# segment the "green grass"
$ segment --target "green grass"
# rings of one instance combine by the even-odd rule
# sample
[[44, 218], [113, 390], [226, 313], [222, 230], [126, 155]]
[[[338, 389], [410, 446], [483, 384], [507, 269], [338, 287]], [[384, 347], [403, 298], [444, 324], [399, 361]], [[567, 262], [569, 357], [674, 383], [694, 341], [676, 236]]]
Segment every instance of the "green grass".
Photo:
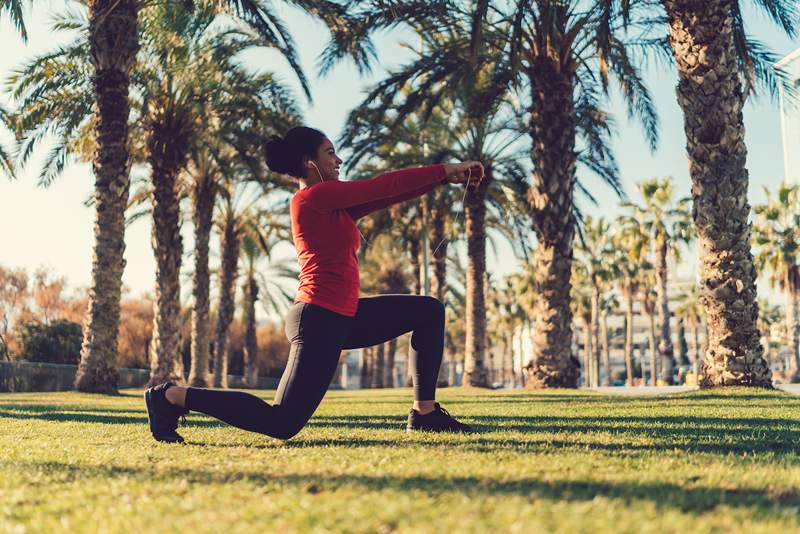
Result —
[[409, 390], [330, 392], [311, 422], [298, 436], [286, 443], [235, 429], [193, 413], [182, 430], [187, 446], [155, 443], [150, 437], [139, 391], [127, 391], [115, 398], [71, 393], [0, 394], [0, 532], [225, 532], [492, 532], [800, 532], [800, 398], [775, 391], [734, 389], [659, 397], [623, 397], [571, 391], [495, 392], [453, 389], [439, 393], [449, 411], [481, 429], [479, 434], [463, 436], [405, 434], [404, 427], [410, 396]]

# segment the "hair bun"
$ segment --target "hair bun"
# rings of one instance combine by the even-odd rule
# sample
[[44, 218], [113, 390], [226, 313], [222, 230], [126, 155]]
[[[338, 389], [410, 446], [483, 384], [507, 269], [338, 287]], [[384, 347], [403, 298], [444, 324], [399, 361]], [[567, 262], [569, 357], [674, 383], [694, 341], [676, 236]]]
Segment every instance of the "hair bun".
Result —
[[283, 174], [289, 173], [290, 169], [290, 163], [287, 158], [286, 141], [278, 135], [274, 135], [264, 144], [264, 149], [267, 165], [271, 171]]

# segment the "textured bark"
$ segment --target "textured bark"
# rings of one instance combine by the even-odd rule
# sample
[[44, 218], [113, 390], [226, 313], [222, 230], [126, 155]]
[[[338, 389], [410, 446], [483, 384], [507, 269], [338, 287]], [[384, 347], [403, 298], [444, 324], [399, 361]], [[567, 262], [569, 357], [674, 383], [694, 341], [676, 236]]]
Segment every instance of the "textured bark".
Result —
[[693, 372], [697, 380], [699, 369], [699, 364], [702, 360], [702, 348], [700, 342], [700, 338], [699, 334], [700, 324], [699, 322], [693, 322], [694, 346], [694, 352], [692, 360], [692, 364]]
[[656, 334], [655, 317], [653, 311], [648, 309], [645, 313], [648, 320], [648, 337], [650, 361], [650, 385], [654, 386], [657, 385], [658, 369], [658, 356], [656, 342]]
[[92, 83], [96, 97], [96, 150], [92, 162], [95, 179], [95, 199], [96, 211], [94, 228], [95, 240], [92, 264], [92, 275], [87, 315], [81, 352], [81, 359], [75, 379], [75, 387], [82, 392], [116, 393], [118, 384], [117, 355], [122, 277], [125, 265], [124, 255], [125, 211], [128, 202], [130, 183], [130, 163], [128, 138], [129, 100], [129, 77], [138, 49], [138, 16], [139, 2], [135, 0], [95, 0], [89, 2], [89, 41], [93, 68]]
[[552, 387], [576, 387], [579, 374], [579, 362], [571, 352], [572, 330], [572, 314], [570, 309], [571, 271], [575, 225], [572, 206], [576, 167], [575, 139], [576, 123], [573, 99], [573, 70], [554, 58], [544, 55], [532, 60], [529, 76], [531, 89], [531, 117], [530, 122], [532, 143], [533, 183], [529, 191], [529, 202], [533, 212], [533, 226], [538, 239], [536, 258], [536, 302], [534, 310], [536, 329], [533, 351], [537, 356], [535, 365], [530, 367], [527, 387], [537, 388]]
[[417, 238], [409, 238], [408, 244], [410, 260], [411, 260], [412, 272], [416, 274], [413, 278], [413, 289], [415, 295], [422, 295], [421, 274], [420, 251], [420, 240]]
[[208, 387], [207, 377], [209, 352], [210, 304], [209, 244], [216, 190], [215, 183], [211, 176], [207, 173], [197, 179], [193, 193], [193, 218], [195, 233], [195, 245], [193, 283], [193, 298], [191, 344], [191, 364], [188, 382], [191, 387]]
[[599, 324], [600, 314], [600, 289], [595, 285], [592, 289], [591, 306], [591, 320], [592, 350], [590, 363], [592, 370], [591, 374], [592, 378], [592, 387], [599, 387], [600, 379], [600, 369], [601, 349], [599, 340], [600, 338], [600, 328]]
[[151, 365], [150, 386], [169, 380], [183, 382], [184, 378], [180, 347], [180, 271], [182, 255], [182, 238], [180, 232], [180, 208], [177, 186], [177, 178], [187, 156], [187, 146], [184, 140], [170, 128], [160, 128], [158, 117], [149, 129], [147, 139], [148, 161], [152, 170], [153, 190], [152, 196], [153, 210], [152, 238], [156, 265], [156, 286], [154, 304], [154, 324], [151, 345]]
[[384, 376], [385, 360], [385, 343], [381, 343], [375, 347], [375, 350], [373, 364], [371, 370], [371, 388], [383, 388], [384, 386], [383, 380]]
[[737, 385], [771, 387], [771, 373], [764, 357], [757, 327], [756, 273], [750, 248], [749, 205], [747, 201], [748, 178], [744, 129], [742, 111], [744, 100], [734, 44], [732, 10], [735, 0], [662, 0], [667, 13], [670, 27], [669, 41], [678, 67], [679, 81], [677, 89], [678, 102], [683, 111], [692, 184], [693, 216], [698, 235], [699, 275], [708, 326], [708, 345], [703, 364], [701, 387]]
[[602, 382], [604, 386], [611, 386], [610, 355], [610, 351], [607, 318], [607, 314], [604, 310], [601, 314], [600, 322], [603, 363], [605, 374]]
[[384, 387], [391, 388], [395, 388], [395, 375], [394, 371], [395, 365], [395, 359], [397, 348], [397, 338], [394, 338], [388, 342], [385, 358], [385, 362], [383, 383]]
[[215, 333], [214, 356], [213, 386], [227, 388], [227, 372], [229, 357], [229, 328], [234, 316], [235, 296], [235, 291], [238, 274], [238, 262], [241, 243], [241, 237], [236, 227], [235, 220], [229, 216], [225, 221], [221, 243], [221, 263], [219, 279], [220, 296]]
[[258, 376], [258, 347], [256, 333], [255, 306], [258, 299], [259, 287], [251, 272], [247, 278], [243, 289], [245, 297], [245, 333], [244, 356], [244, 378], [245, 384], [249, 387], [256, 387]]
[[667, 290], [668, 276], [667, 260], [668, 242], [664, 235], [657, 237], [656, 244], [656, 255], [657, 261], [656, 270], [659, 320], [661, 328], [661, 334], [659, 342], [659, 355], [661, 363], [661, 372], [660, 377], [667, 384], [673, 384], [673, 374], [675, 366], [674, 350], [671, 335], [671, 317], [669, 307], [669, 299]]
[[485, 226], [486, 206], [485, 202], [487, 189], [491, 181], [491, 169], [486, 168], [486, 176], [477, 188], [470, 188], [465, 198], [465, 213], [467, 240], [466, 297], [466, 341], [463, 385], [477, 387], [486, 387], [490, 386], [485, 362], [486, 344], [486, 314], [485, 291], [486, 263], [486, 230]]
[[375, 347], [370, 347], [362, 349], [362, 363], [360, 373], [360, 383], [362, 390], [371, 387], [371, 373], [370, 371], [371, 367], [372, 353]]
[[786, 295], [787, 299], [786, 310], [786, 322], [788, 357], [788, 367], [789, 371], [797, 371], [800, 367], [800, 362], [798, 359], [798, 290], [800, 290], [797, 283], [799, 281], [788, 276], [789, 281], [786, 285]]
[[626, 386], [633, 386], [634, 382], [633, 349], [633, 332], [634, 310], [634, 294], [629, 290], [624, 292], [624, 296], [626, 303], [626, 317], [625, 350], [626, 378]]
[[591, 331], [591, 316], [589, 315], [583, 317], [583, 323], [584, 353], [584, 383], [585, 387], [592, 387], [593, 381], [593, 371], [591, 363], [593, 355], [593, 347]]

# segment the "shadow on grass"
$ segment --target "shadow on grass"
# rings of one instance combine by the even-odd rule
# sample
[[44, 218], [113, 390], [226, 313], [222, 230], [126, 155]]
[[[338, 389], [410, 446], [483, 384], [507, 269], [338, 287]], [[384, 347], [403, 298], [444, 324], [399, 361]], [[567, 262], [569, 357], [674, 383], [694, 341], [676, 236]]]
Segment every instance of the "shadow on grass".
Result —
[[[29, 420], [33, 419], [45, 421], [114, 424], [122, 425], [135, 424], [148, 425], [148, 420], [146, 410], [116, 409], [103, 407], [85, 408], [63, 405], [26, 404], [15, 409], [7, 405], [0, 404], [0, 419], [6, 418], [11, 419]], [[225, 423], [216, 420], [200, 419], [195, 418], [186, 426], [209, 427], [225, 426]]]
[[521, 478], [514, 480], [497, 480], [480, 477], [448, 477], [369, 475], [344, 474], [328, 475], [320, 473], [275, 475], [255, 471], [233, 470], [224, 473], [192, 469], [134, 468], [126, 466], [69, 464], [56, 462], [39, 463], [31, 462], [18, 462], [3, 468], [34, 475], [32, 485], [44, 485], [53, 489], [54, 484], [99, 479], [106, 485], [109, 480], [123, 477], [149, 483], [156, 481], [168, 482], [179, 480], [194, 484], [210, 485], [244, 481], [270, 489], [284, 491], [288, 488], [316, 494], [343, 489], [355, 489], [360, 492], [395, 491], [416, 491], [435, 496], [453, 494], [482, 498], [507, 495], [526, 498], [573, 502], [590, 501], [598, 497], [625, 501], [627, 505], [639, 502], [649, 502], [658, 508], [688, 512], [707, 512], [720, 505], [739, 508], [750, 508], [760, 516], [786, 515], [782, 508], [800, 506], [800, 493], [795, 489], [724, 488], [702, 485], [699, 478], [681, 484], [627, 481], [559, 480], [542, 480], [531, 478]]

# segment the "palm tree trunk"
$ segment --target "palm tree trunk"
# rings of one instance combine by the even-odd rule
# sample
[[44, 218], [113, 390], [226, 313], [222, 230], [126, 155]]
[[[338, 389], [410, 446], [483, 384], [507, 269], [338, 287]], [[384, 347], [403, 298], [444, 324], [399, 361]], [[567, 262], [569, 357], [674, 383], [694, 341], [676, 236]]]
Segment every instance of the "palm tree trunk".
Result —
[[693, 321], [694, 348], [694, 354], [692, 363], [693, 371], [696, 381], [698, 378], [699, 364], [702, 359], [702, 348], [700, 344], [700, 338], [699, 334], [700, 326], [700, 321]]
[[384, 373], [384, 387], [391, 388], [395, 388], [395, 358], [397, 350], [397, 345], [398, 343], [397, 338], [394, 338], [389, 341], [386, 354], [386, 359]]
[[193, 213], [195, 232], [195, 261], [193, 277], [194, 303], [192, 314], [191, 353], [191, 364], [188, 382], [191, 387], [207, 387], [208, 383], [207, 376], [209, 349], [209, 315], [210, 303], [209, 244], [216, 190], [215, 183], [210, 174], [204, 173], [196, 182], [193, 194]]
[[80, 362], [75, 379], [75, 387], [81, 392], [116, 393], [118, 384], [117, 355], [122, 277], [125, 264], [124, 256], [125, 211], [128, 202], [130, 183], [130, 164], [128, 139], [129, 99], [129, 77], [138, 49], [138, 0], [95, 0], [89, 3], [89, 39], [93, 68], [92, 83], [96, 97], [96, 150], [93, 156], [96, 212], [94, 229], [95, 241], [92, 264], [92, 275], [88, 309]]
[[639, 348], [639, 357], [641, 370], [642, 382], [642, 386], [647, 386], [647, 372], [646, 357], [644, 347], [640, 345]]
[[572, 206], [576, 167], [575, 135], [576, 125], [573, 97], [573, 72], [557, 59], [544, 55], [534, 58], [529, 73], [532, 100], [530, 121], [532, 145], [533, 184], [529, 191], [529, 200], [533, 213], [533, 226], [538, 239], [536, 258], [536, 302], [534, 310], [536, 329], [533, 352], [539, 357], [529, 374], [528, 387], [538, 388], [553, 387], [577, 387], [580, 364], [571, 352], [572, 332], [572, 313], [570, 309], [571, 269], [573, 256], [574, 220]]
[[658, 357], [656, 341], [656, 334], [655, 317], [651, 310], [646, 310], [646, 313], [649, 325], [648, 332], [648, 336], [650, 359], [650, 385], [653, 386], [657, 385], [658, 367]]
[[383, 388], [383, 377], [385, 362], [385, 343], [380, 343], [376, 348], [374, 360], [374, 364], [371, 369], [371, 388]]
[[797, 284], [792, 283], [791, 280], [786, 284], [786, 294], [787, 298], [786, 311], [787, 345], [789, 356], [789, 371], [795, 373], [800, 369], [800, 362], [798, 358], [798, 289]]
[[465, 200], [467, 247], [466, 288], [466, 339], [465, 362], [463, 381], [464, 385], [476, 387], [488, 387], [489, 383], [485, 361], [486, 314], [485, 293], [486, 260], [485, 256], [486, 242], [486, 230], [485, 226], [486, 206], [485, 201], [487, 188], [491, 181], [491, 169], [487, 168], [485, 177], [477, 188], [471, 189]]
[[375, 347], [362, 348], [362, 362], [360, 376], [360, 380], [361, 388], [364, 389], [371, 387], [371, 367], [372, 353]]
[[413, 286], [414, 294], [418, 295], [422, 295], [421, 274], [420, 251], [420, 239], [411, 237], [408, 241], [409, 253], [413, 275]]
[[213, 387], [227, 388], [227, 378], [229, 342], [229, 328], [234, 316], [236, 282], [238, 277], [238, 261], [240, 253], [241, 237], [237, 232], [234, 217], [228, 216], [225, 222], [221, 242], [221, 263], [219, 279], [220, 297], [217, 314], [217, 319], [215, 331]]
[[749, 217], [750, 207], [747, 201], [748, 179], [744, 128], [742, 110], [744, 101], [733, 34], [733, 9], [735, 0], [662, 0], [670, 25], [669, 41], [679, 70], [678, 102], [683, 111], [694, 203], [693, 216], [698, 236], [700, 282], [706, 306], [708, 327], [708, 349], [705, 356], [700, 387], [739, 385], [771, 387], [771, 374], [764, 357], [757, 327], [756, 274], [752, 256]]
[[592, 369], [592, 387], [599, 387], [600, 377], [600, 369], [601, 349], [599, 340], [600, 336], [599, 318], [600, 312], [600, 288], [595, 285], [592, 289], [591, 308], [591, 329], [593, 348], [591, 361]]
[[657, 264], [656, 269], [659, 317], [661, 328], [661, 334], [659, 344], [659, 354], [661, 362], [661, 378], [668, 385], [673, 384], [673, 373], [675, 365], [674, 350], [671, 335], [671, 317], [669, 307], [669, 301], [667, 288], [668, 278], [667, 256], [668, 248], [668, 242], [665, 236], [661, 235], [656, 241], [657, 257]]
[[513, 332], [510, 328], [504, 336], [503, 350], [504, 358], [508, 363], [510, 377], [509, 378], [511, 382], [513, 388], [516, 384], [514, 373], [514, 369], [513, 342]]
[[259, 288], [254, 277], [254, 273], [250, 271], [247, 278], [244, 289], [244, 294], [246, 299], [245, 306], [245, 333], [244, 356], [244, 378], [245, 384], [249, 387], [255, 387], [257, 383], [258, 373], [258, 347], [256, 333], [255, 306], [258, 299]]
[[634, 382], [633, 353], [633, 329], [634, 313], [633, 309], [634, 305], [634, 297], [631, 291], [625, 291], [626, 307], [626, 326], [625, 349], [626, 377], [626, 385], [629, 387], [633, 386]]
[[154, 323], [151, 347], [151, 368], [150, 385], [155, 385], [169, 380], [183, 382], [184, 378], [180, 347], [180, 271], [182, 256], [182, 238], [180, 232], [180, 206], [177, 187], [177, 179], [186, 157], [185, 143], [178, 142], [170, 129], [153, 128], [149, 133], [147, 141], [149, 162], [152, 170], [153, 190], [153, 243], [156, 262], [156, 287], [154, 305]]
[[593, 351], [591, 329], [591, 317], [584, 316], [583, 321], [584, 353], [584, 383], [585, 387], [591, 387], [593, 382], [592, 369], [591, 361], [593, 356]]
[[601, 313], [600, 321], [603, 361], [603, 365], [605, 372], [603, 383], [604, 386], [611, 386], [610, 354], [609, 335], [607, 320], [607, 314], [605, 311]]

